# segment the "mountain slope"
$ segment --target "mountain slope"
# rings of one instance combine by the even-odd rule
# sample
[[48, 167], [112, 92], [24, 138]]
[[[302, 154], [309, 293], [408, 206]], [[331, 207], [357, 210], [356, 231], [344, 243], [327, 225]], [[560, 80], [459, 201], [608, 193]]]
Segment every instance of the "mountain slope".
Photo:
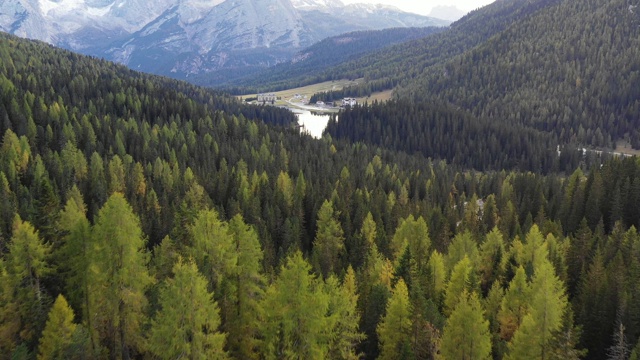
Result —
[[[270, 1], [239, 0], [224, 2], [210, 9], [197, 10], [185, 5], [175, 6], [143, 28], [107, 51], [113, 59], [132, 68], [162, 74], [174, 74], [180, 77], [191, 74], [205, 73], [225, 66], [239, 66], [232, 57], [233, 52], [249, 49], [260, 49], [262, 57], [259, 61], [264, 62], [263, 66], [276, 63], [283, 52], [300, 47], [300, 44], [308, 42], [300, 16], [286, 1]], [[252, 63], [250, 58], [243, 61], [251, 65], [262, 65]], [[268, 60], [270, 56], [274, 56], [273, 60]]]
[[[441, 63], [481, 44], [515, 23], [537, 11], [547, 3], [559, 0], [530, 1], [512, 0], [498, 0], [492, 4], [470, 13], [439, 34], [419, 39], [387, 48], [365, 57], [361, 57], [329, 69], [314, 77], [313, 81], [324, 81], [348, 78], [368, 78], [370, 83], [379, 83], [390, 88], [407, 79], [414, 78], [433, 65]], [[281, 82], [293, 81], [299, 83], [309, 82], [309, 78], [304, 76], [294, 79], [285, 76], [278, 78], [274, 77], [268, 83], [260, 83], [260, 78], [253, 82], [247, 81], [247, 86], [276, 86]]]
[[640, 146], [640, 112], [638, 100], [640, 96], [640, 19], [633, 6], [640, 3], [636, 0], [594, 0], [577, 2], [569, 1], [550, 2], [543, 10], [514, 24], [480, 46], [448, 62], [444, 66], [429, 69], [414, 79], [409, 79], [398, 91], [398, 97], [412, 97], [416, 100], [426, 97], [433, 97], [467, 109], [478, 116], [484, 115], [506, 123], [520, 123], [557, 134], [562, 142], [576, 141], [582, 144], [613, 148], [617, 139], [630, 138], [635, 146]]
[[313, 1], [265, 0], [222, 0], [204, 1], [162, 0], [150, 2], [143, 0], [10, 0], [0, 3], [0, 30], [28, 38], [37, 39], [80, 52], [117, 61], [135, 69], [182, 78], [214, 72], [213, 78], [225, 76], [225, 72], [267, 67], [290, 59], [297, 51], [327, 37], [350, 31], [413, 26], [446, 25], [447, 21], [402, 12], [396, 8], [367, 5], [345, 5], [338, 1]]
[[[227, 83], [225, 89], [235, 88], [232, 92], [242, 91], [254, 93], [268, 91], [274, 91], [311, 84], [317, 82], [314, 77], [323, 71], [336, 65], [369, 55], [380, 49], [397, 44], [432, 35], [444, 31], [445, 28], [437, 27], [429, 27], [425, 28], [398, 28], [370, 31], [362, 31], [347, 33], [325, 39], [313, 45], [298, 52], [292, 60], [261, 71], [249, 77], [240, 74], [244, 77], [231, 79]], [[204, 76], [194, 80], [195, 84], [210, 86], [216, 84]], [[256, 84], [250, 91], [245, 87]], [[304, 81], [295, 83], [295, 79], [305, 79]], [[268, 84], [262, 86], [258, 84]]]
[[336, 9], [344, 7], [344, 4], [339, 0], [291, 0], [292, 5], [297, 9], [304, 10], [314, 10], [329, 11], [333, 9]]
[[[395, 98], [421, 103], [444, 104], [467, 111], [477, 118], [508, 126], [520, 126], [549, 134], [559, 146], [591, 147], [611, 149], [621, 146], [640, 147], [640, 64], [640, 0], [596, 0], [576, 2], [567, 0], [500, 0], [468, 15], [441, 33], [403, 44], [339, 65], [313, 77], [316, 82], [342, 78], [367, 78], [366, 84], [349, 90], [355, 94], [364, 92], [365, 87], [378, 89], [396, 87]], [[341, 118], [334, 131], [355, 140], [359, 137], [349, 131], [338, 131], [341, 126], [354, 128]], [[382, 139], [384, 131], [378, 128], [378, 133], [369, 135], [371, 139]], [[392, 142], [404, 149], [402, 138]], [[307, 81], [308, 76], [284, 81]], [[269, 85], [279, 85], [276, 78]], [[340, 93], [335, 96], [347, 96], [351, 94]], [[331, 93], [325, 97], [331, 101]]]
[[57, 45], [71, 47], [77, 50], [94, 47], [96, 41], [103, 42], [108, 39], [112, 41], [127, 34], [138, 30], [160, 15], [170, 7], [173, 0], [160, 0], [151, 2], [144, 0], [10, 0], [0, 3], [0, 30], [28, 38], [42, 40]]

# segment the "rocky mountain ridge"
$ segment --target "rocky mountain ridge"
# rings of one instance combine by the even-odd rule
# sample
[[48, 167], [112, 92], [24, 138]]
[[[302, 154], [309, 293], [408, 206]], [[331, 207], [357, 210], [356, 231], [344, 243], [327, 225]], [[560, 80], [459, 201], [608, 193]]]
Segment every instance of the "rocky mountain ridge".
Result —
[[291, 59], [296, 52], [327, 37], [350, 31], [398, 27], [448, 25], [447, 21], [407, 13], [388, 6], [356, 4], [346, 6], [339, 0], [161, 0], [150, 2], [141, 0], [7, 0], [0, 5], [0, 30], [24, 37], [41, 40], [72, 50], [118, 62], [137, 70], [186, 79], [211, 73], [219, 73], [222, 78], [228, 72], [249, 71], [274, 65]]

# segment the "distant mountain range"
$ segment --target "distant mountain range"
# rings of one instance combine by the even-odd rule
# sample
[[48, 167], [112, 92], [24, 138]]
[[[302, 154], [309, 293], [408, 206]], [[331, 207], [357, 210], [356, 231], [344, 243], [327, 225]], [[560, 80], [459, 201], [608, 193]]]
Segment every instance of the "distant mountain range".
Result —
[[346, 5], [338, 0], [131, 0], [6, 0], [0, 4], [0, 30], [24, 37], [41, 40], [79, 52], [116, 61], [137, 70], [186, 79], [211, 74], [213, 79], [237, 72], [270, 66], [290, 60], [298, 51], [328, 37], [352, 31], [404, 27], [447, 26], [449, 21], [404, 12], [394, 7], [362, 4]]
[[222, 83], [208, 75], [201, 76], [196, 79], [191, 79], [194, 84], [205, 86], [217, 86], [233, 93], [252, 93], [276, 91], [322, 82], [330, 79], [324, 78], [316, 78], [325, 70], [354, 59], [359, 59], [374, 54], [377, 50], [386, 48], [393, 45], [407, 42], [441, 32], [447, 29], [442, 27], [424, 27], [420, 28], [397, 28], [351, 32], [329, 37], [309, 47], [302, 49], [290, 60], [269, 68], [262, 69], [250, 74], [243, 73], [236, 76], [227, 75], [227, 83]]

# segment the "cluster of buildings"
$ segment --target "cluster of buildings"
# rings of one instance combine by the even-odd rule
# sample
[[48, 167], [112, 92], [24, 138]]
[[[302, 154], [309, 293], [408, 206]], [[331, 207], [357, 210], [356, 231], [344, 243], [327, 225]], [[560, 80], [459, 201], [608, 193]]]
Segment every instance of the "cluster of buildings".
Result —
[[344, 98], [342, 101], [342, 106], [344, 107], [349, 106], [353, 106], [357, 105], [357, 100], [354, 98]]
[[322, 101], [318, 101], [317, 100], [316, 105], [321, 106], [326, 106], [324, 105], [332, 106], [330, 105], [337, 106], [345, 107], [349, 106], [353, 106], [357, 105], [357, 100], [354, 98], [343, 98], [341, 102], [337, 101], [333, 103], [326, 103]]
[[[320, 101], [316, 102], [316, 105], [321, 106], [339, 106], [344, 107], [357, 105], [357, 102], [356, 98], [344, 98], [340, 101], [330, 102], [324, 103], [326, 102]], [[274, 103], [279, 99], [275, 93], [262, 93], [257, 95], [257, 103]], [[292, 97], [295, 99], [304, 101], [308, 98], [299, 94], [296, 94]]]
[[257, 101], [260, 102], [274, 102], [277, 100], [277, 96], [275, 94], [271, 93], [267, 93], [263, 94], [258, 94], [257, 97]]

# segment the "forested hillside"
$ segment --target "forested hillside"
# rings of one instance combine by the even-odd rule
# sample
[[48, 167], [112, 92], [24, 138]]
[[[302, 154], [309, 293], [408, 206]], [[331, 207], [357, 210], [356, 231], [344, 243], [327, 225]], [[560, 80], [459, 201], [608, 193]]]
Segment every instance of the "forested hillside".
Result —
[[295, 87], [299, 83], [309, 83], [350, 78], [364, 78], [368, 81], [364, 86], [387, 89], [393, 88], [403, 81], [417, 76], [431, 66], [444, 62], [486, 41], [521, 19], [531, 15], [545, 5], [559, 1], [552, 0], [521, 1], [517, 0], [497, 0], [492, 4], [470, 13], [440, 33], [388, 47], [374, 53], [363, 56], [333, 67], [314, 76], [291, 77], [285, 72], [277, 71], [275, 67], [266, 72], [270, 77], [255, 77], [242, 82], [248, 87], [264, 86], [283, 86]]
[[[448, 163], [457, 164], [463, 167], [484, 170], [519, 170], [543, 173], [566, 171], [571, 172], [583, 158], [581, 153], [570, 147], [566, 147], [558, 154], [558, 138], [550, 134], [518, 124], [506, 126], [486, 118], [477, 118], [470, 113], [440, 102], [427, 103], [404, 101], [391, 101], [387, 103], [377, 103], [347, 108], [329, 121], [326, 132], [336, 138], [347, 138], [352, 141], [365, 143], [439, 159], [446, 159]], [[593, 158], [584, 159], [592, 163]]]
[[[395, 98], [402, 101], [408, 112], [418, 114], [427, 103], [432, 108], [441, 108], [443, 103], [453, 109], [467, 111], [478, 123], [490, 122], [493, 126], [520, 129], [548, 138], [551, 143], [562, 146], [611, 149], [621, 142], [640, 149], [640, 87], [636, 86], [640, 75], [640, 13], [636, 8], [640, 3], [626, 0], [595, 0], [591, 1], [545, 0], [521, 1], [503, 0], [478, 10], [452, 25], [449, 30], [423, 39], [394, 47], [371, 56], [328, 70], [326, 78], [345, 77], [365, 77], [363, 85], [335, 93], [321, 94], [315, 98], [329, 100], [346, 96], [357, 96], [388, 88], [395, 88]], [[404, 151], [413, 151], [393, 127], [394, 119], [372, 129], [368, 139], [352, 131], [360, 127], [348, 112], [329, 133], [356, 141], [378, 144], [384, 139], [385, 145]], [[405, 128], [424, 128], [429, 121], [417, 115], [403, 121]], [[419, 147], [425, 154], [452, 158], [441, 151], [430, 151], [428, 147]], [[391, 104], [384, 112], [393, 113], [398, 110], [398, 104]], [[411, 136], [424, 137], [427, 132], [418, 132]], [[465, 141], [473, 143], [474, 139], [468, 136]]]
[[[377, 50], [431, 35], [443, 31], [446, 27], [429, 27], [425, 28], [398, 28], [370, 31], [360, 31], [347, 33], [325, 39], [299, 52], [292, 61], [280, 64], [248, 76], [240, 77], [227, 82], [223, 87], [233, 93], [255, 93], [275, 91], [323, 82], [328, 78], [319, 76], [324, 70], [352, 60], [369, 56]], [[207, 84], [206, 79], [194, 81], [204, 86], [216, 85], [220, 84]]]
[[398, 92], [398, 96], [421, 100], [425, 97], [440, 99], [469, 110], [479, 116], [486, 116], [507, 124], [523, 124], [548, 132], [556, 133], [562, 142], [576, 141], [582, 144], [604, 147], [613, 147], [616, 140], [626, 138], [636, 148], [640, 147], [640, 89], [637, 85], [640, 78], [640, 13], [635, 8], [640, 2], [624, 0], [595, 0], [591, 1], [560, 1], [537, 12], [534, 16], [526, 17], [480, 46], [448, 62], [444, 66], [427, 70], [418, 78], [409, 80]]
[[[571, 175], [505, 170], [478, 172], [425, 157], [327, 137], [318, 141], [291, 128], [292, 115], [284, 110], [240, 106], [231, 98], [178, 82], [134, 73], [103, 61], [79, 56], [38, 43], [1, 35], [0, 48], [0, 359], [173, 359], [181, 357], [216, 359], [432, 359], [488, 358], [509, 359], [602, 359], [611, 354], [639, 354], [640, 316], [640, 209], [640, 161], [631, 159], [566, 156], [565, 165], [577, 168]], [[486, 133], [503, 138], [514, 134], [489, 127]], [[443, 127], [438, 136], [455, 136], [456, 128]]]

